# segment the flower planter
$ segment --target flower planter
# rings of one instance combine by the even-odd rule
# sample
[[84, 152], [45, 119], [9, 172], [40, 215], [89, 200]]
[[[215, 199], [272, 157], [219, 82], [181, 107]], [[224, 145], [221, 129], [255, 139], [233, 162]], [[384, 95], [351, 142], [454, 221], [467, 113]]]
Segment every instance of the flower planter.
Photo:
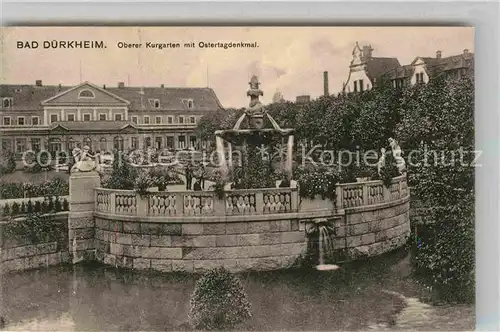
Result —
[[315, 212], [320, 211], [334, 211], [335, 209], [335, 205], [333, 201], [328, 198], [322, 199], [321, 195], [316, 195], [314, 199], [306, 198], [302, 198], [300, 199], [299, 210], [300, 212], [315, 211]]

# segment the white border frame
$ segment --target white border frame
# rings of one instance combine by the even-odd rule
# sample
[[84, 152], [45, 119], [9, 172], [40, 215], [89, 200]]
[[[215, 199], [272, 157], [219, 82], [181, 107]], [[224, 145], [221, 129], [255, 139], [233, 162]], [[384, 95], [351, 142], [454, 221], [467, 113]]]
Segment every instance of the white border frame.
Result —
[[370, 25], [474, 25], [476, 36], [475, 58], [476, 90], [476, 149], [483, 151], [480, 162], [482, 166], [476, 169], [476, 273], [477, 282], [476, 323], [477, 330], [500, 331], [500, 240], [499, 205], [500, 165], [499, 161], [500, 143], [498, 135], [500, 126], [499, 107], [499, 46], [499, 5], [496, 1], [484, 2], [447, 1], [439, 2], [377, 2], [373, 1], [357, 2], [328, 2], [312, 3], [292, 1], [259, 3], [251, 2], [197, 2], [193, 5], [191, 0], [180, 2], [161, 2], [153, 0], [146, 6], [142, 2], [126, 0], [103, 2], [96, 0], [74, 2], [70, 4], [55, 0], [49, 4], [34, 0], [7, 0], [2, 5], [2, 24], [35, 25], [53, 24], [66, 25], [98, 24], [105, 25], [163, 25], [167, 24], [184, 25], [278, 25], [347, 25], [351, 26]]

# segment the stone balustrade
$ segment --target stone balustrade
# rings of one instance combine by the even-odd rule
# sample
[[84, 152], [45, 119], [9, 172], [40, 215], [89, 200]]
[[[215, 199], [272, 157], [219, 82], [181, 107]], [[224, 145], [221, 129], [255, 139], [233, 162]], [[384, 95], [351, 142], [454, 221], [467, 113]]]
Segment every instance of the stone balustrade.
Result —
[[131, 190], [118, 190], [98, 188], [95, 191], [95, 212], [120, 216], [125, 216], [151, 218], [175, 217], [234, 216], [242, 216], [287, 213], [297, 212], [299, 201], [297, 188], [277, 188], [238, 190], [225, 191], [223, 199], [219, 199], [215, 192], [203, 191], [151, 192], [141, 195]]
[[[275, 188], [236, 190], [225, 191], [223, 199], [219, 199], [214, 191], [201, 191], [151, 192], [141, 196], [132, 190], [120, 190], [97, 188], [95, 192], [95, 212], [99, 213], [124, 216], [151, 218], [172, 217], [179, 217], [244, 216], [289, 213], [300, 213], [300, 199], [297, 188]], [[388, 188], [379, 180], [351, 183], [338, 184], [336, 188], [336, 198], [335, 206], [337, 211], [342, 209], [357, 208], [391, 202], [408, 196], [409, 191], [405, 175], [393, 179]]]

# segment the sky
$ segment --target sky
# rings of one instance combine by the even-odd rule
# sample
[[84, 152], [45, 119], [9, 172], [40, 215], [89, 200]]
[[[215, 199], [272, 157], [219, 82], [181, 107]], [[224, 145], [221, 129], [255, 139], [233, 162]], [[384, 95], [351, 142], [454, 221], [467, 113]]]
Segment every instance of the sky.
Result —
[[[209, 87], [213, 89], [224, 107], [244, 107], [248, 105], [247, 90], [251, 75], [258, 75], [264, 95], [261, 99], [264, 103], [270, 102], [276, 91], [280, 91], [286, 100], [295, 100], [297, 95], [309, 95], [314, 98], [323, 94], [323, 71], [329, 71], [329, 93], [338, 93], [347, 77], [354, 46], [368, 44], [374, 49], [372, 55], [376, 57], [396, 57], [402, 65], [408, 64], [418, 56], [435, 56], [437, 50], [441, 50], [443, 57], [462, 53], [465, 48], [474, 53], [474, 29], [470, 27], [139, 27], [4, 27], [1, 32], [2, 46], [0, 84], [34, 84], [36, 80], [42, 80], [44, 85], [76, 85], [86, 80], [97, 85], [116, 86], [119, 81], [132, 86], [200, 87]], [[208, 42], [256, 42], [259, 47], [230, 49], [214, 48], [200, 48], [152, 49], [144, 47], [146, 42], [167, 43]], [[43, 41], [66, 41], [87, 40], [103, 41], [107, 49], [43, 49]], [[39, 47], [35, 49], [17, 48], [18, 41], [39, 41]], [[118, 48], [118, 42], [143, 44], [141, 48]]]

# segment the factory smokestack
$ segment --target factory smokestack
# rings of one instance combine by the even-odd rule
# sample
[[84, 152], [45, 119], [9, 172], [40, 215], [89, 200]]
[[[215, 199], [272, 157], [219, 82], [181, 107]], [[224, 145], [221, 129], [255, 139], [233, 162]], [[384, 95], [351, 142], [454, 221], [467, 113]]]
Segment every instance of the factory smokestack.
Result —
[[328, 72], [326, 71], [325, 70], [323, 74], [324, 82], [324, 96], [328, 96], [329, 94], [329, 87], [328, 76]]

